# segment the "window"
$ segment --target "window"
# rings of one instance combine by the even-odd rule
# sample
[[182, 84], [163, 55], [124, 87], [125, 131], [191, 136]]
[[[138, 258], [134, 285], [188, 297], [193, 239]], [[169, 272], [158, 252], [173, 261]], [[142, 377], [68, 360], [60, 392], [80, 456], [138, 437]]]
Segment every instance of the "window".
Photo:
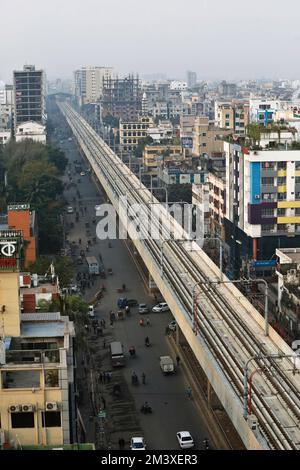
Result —
[[278, 193], [278, 194], [277, 197], [278, 195], [278, 200], [286, 200], [286, 193]]
[[276, 195], [277, 194], [269, 193], [262, 193], [262, 199], [265, 200], [274, 200]]
[[283, 169], [281, 170], [286, 170], [286, 162], [278, 162], [277, 164], [277, 168], [278, 170]]
[[225, 126], [228, 127], [229, 127], [229, 122], [225, 122]]
[[277, 231], [286, 231], [286, 224], [277, 224]]
[[300, 162], [295, 162], [295, 169], [300, 169]]
[[229, 119], [230, 117], [230, 115], [229, 114], [225, 114], [225, 119]]
[[42, 412], [42, 427], [61, 427], [61, 413], [59, 412], [55, 412], [51, 411], [49, 412], [45, 411], [47, 412]]
[[270, 224], [266, 225], [262, 224], [261, 226], [261, 230], [265, 232], [269, 232], [274, 231], [274, 225], [272, 224], [268, 225]]
[[274, 215], [274, 209], [272, 208], [262, 208], [262, 216], [267, 217], [273, 217]]
[[300, 192], [296, 192], [295, 195], [295, 199], [298, 200], [300, 199]]
[[274, 178], [272, 177], [262, 177], [262, 185], [272, 185], [273, 187], [274, 183]]
[[14, 428], [34, 428], [34, 413], [32, 412], [22, 412], [20, 413], [11, 413], [11, 427]]
[[206, 143], [202, 143], [202, 146], [205, 147], [206, 147]]
[[300, 215], [300, 208], [295, 208], [295, 215]]
[[205, 137], [207, 135], [204, 131], [204, 133], [202, 133], [202, 136]]
[[277, 211], [277, 216], [285, 216], [286, 213], [286, 209], [282, 208], [278, 208]]
[[262, 168], [265, 169], [274, 169], [275, 167], [275, 162], [262, 162]]
[[286, 177], [278, 177], [277, 180], [277, 185], [286, 185]]
[[296, 176], [295, 179], [295, 183], [300, 183], [300, 177], [298, 176]]

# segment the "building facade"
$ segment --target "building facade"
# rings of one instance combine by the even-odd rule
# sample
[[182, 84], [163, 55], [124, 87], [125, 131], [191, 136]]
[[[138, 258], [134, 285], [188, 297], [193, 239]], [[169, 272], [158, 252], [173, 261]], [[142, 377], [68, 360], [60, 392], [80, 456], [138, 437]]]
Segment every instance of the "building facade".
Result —
[[225, 225], [226, 239], [234, 248], [232, 252], [235, 258], [247, 257], [254, 260], [258, 259], [265, 260], [269, 259], [274, 255], [276, 248], [300, 246], [300, 150], [258, 150], [252, 151], [237, 144], [232, 144], [225, 142], [224, 147], [226, 154], [226, 208]]
[[245, 135], [247, 127], [249, 123], [249, 102], [222, 102], [216, 101], [215, 106], [215, 122], [216, 126], [223, 129], [227, 129], [232, 130], [233, 133], [239, 135]]
[[34, 65], [24, 66], [23, 71], [14, 71], [13, 75], [14, 97], [14, 122], [15, 132], [19, 125], [31, 121], [44, 125], [45, 125], [46, 121], [45, 92], [45, 75], [43, 70], [36, 70]]
[[80, 106], [88, 104], [94, 104], [98, 102], [102, 96], [103, 88], [103, 84], [104, 80], [114, 79], [116, 75], [114, 68], [112, 67], [85, 66], [74, 72], [74, 77], [75, 95], [77, 102]]
[[59, 313], [21, 314], [21, 308], [19, 282], [20, 247], [22, 243], [21, 232], [13, 231], [5, 231], [1, 234], [0, 277], [1, 318], [0, 329], [0, 410], [1, 424], [0, 429], [1, 437], [4, 446], [15, 446], [50, 445], [60, 446], [76, 440], [70, 416], [74, 417], [75, 407], [72, 397], [74, 392], [73, 353], [73, 342], [74, 330], [73, 323]]
[[120, 144], [122, 151], [127, 152], [131, 152], [135, 150], [138, 146], [139, 142], [147, 137], [147, 131], [150, 126], [154, 126], [153, 119], [149, 116], [140, 115], [136, 121], [124, 121], [120, 118], [119, 124], [119, 128]]

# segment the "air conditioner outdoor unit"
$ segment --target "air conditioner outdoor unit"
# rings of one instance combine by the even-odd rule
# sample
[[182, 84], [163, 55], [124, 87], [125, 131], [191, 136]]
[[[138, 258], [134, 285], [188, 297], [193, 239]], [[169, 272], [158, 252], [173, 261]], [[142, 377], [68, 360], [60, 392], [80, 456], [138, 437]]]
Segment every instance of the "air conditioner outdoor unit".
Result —
[[255, 199], [260, 199], [260, 195], [255, 195]]
[[46, 410], [49, 411], [57, 411], [58, 409], [58, 404], [55, 402], [46, 402]]
[[14, 405], [10, 405], [9, 408], [9, 412], [14, 413], [23, 411], [22, 410], [22, 409], [21, 405], [16, 404]]
[[34, 410], [34, 405], [29, 404], [25, 404], [23, 405], [22, 406], [22, 412], [33, 412]]

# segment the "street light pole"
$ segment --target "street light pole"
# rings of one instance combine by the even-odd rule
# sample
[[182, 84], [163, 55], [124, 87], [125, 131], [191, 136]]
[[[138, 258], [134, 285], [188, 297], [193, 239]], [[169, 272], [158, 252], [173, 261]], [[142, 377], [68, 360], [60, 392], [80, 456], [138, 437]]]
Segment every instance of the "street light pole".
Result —
[[[254, 360], [267, 359], [276, 359], [295, 358], [295, 354], [287, 354], [289, 355], [281, 354], [274, 354], [266, 355], [258, 354], [249, 358], [246, 362], [244, 368], [244, 396], [243, 411], [244, 409], [243, 415], [246, 421], [248, 417], [248, 402], [249, 392], [248, 381], [249, 383], [248, 374], [249, 370], [248, 372], [250, 362]], [[257, 369], [251, 374], [250, 379], [253, 377], [254, 373], [259, 371], [263, 372], [263, 370], [262, 369]], [[249, 406], [249, 411], [252, 411], [252, 403], [250, 407]], [[294, 363], [294, 367], [295, 369], [295, 365]]]

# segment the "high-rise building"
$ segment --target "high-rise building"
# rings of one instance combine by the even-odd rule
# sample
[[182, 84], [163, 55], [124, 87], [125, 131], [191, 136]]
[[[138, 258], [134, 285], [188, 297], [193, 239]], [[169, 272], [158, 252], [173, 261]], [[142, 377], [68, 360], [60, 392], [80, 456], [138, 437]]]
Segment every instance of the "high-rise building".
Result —
[[14, 122], [15, 132], [19, 125], [31, 121], [45, 126], [46, 120], [45, 95], [45, 75], [43, 70], [36, 70], [34, 65], [25, 65], [22, 71], [14, 71], [13, 75], [14, 97]]
[[74, 72], [75, 88], [75, 94], [77, 101], [80, 106], [87, 104], [93, 104], [98, 103], [102, 95], [103, 87], [103, 81], [110, 79], [115, 77], [115, 71], [113, 67], [84, 66]]
[[231, 248], [231, 257], [235, 264], [235, 275], [239, 275], [240, 262], [242, 258], [250, 260], [269, 260], [275, 253], [277, 247], [299, 247], [300, 241], [300, 150], [253, 150], [239, 145], [225, 142], [224, 147], [226, 154], [226, 209], [225, 222], [226, 242]]
[[189, 89], [190, 89], [196, 86], [197, 79], [197, 75], [196, 72], [191, 71], [187, 71], [187, 75], [186, 73], [187, 79], [187, 85]]

